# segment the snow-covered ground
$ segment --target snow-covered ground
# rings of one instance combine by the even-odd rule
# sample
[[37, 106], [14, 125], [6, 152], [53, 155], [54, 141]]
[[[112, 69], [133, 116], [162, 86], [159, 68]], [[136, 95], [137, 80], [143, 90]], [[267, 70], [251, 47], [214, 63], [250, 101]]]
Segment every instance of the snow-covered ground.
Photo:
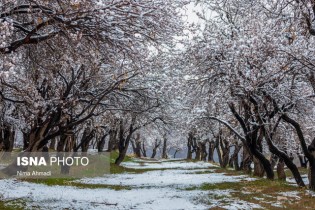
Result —
[[197, 162], [175, 161], [156, 161], [148, 162], [138, 161], [139, 159], [135, 159], [138, 160], [134, 162], [123, 162], [121, 165], [127, 168], [142, 169], [201, 169], [213, 167], [219, 167], [215, 165], [207, 162], [201, 162], [203, 161]]
[[128, 186], [132, 189], [115, 190], [108, 188], [99, 188], [95, 189], [87, 188], [79, 188], [71, 186], [50, 186], [13, 180], [0, 180], [1, 196], [2, 200], [22, 199], [26, 202], [28, 207], [36, 206], [45, 209], [146, 209], [159, 209], [163, 210], [170, 209], [208, 209], [218, 205], [221, 201], [216, 197], [221, 196], [225, 197], [224, 201], [221, 206], [227, 209], [246, 209], [259, 208], [259, 205], [237, 200], [229, 195], [233, 191], [225, 190], [215, 190], [211, 191], [191, 190], [184, 190], [188, 187], [198, 186], [207, 183], [235, 182], [246, 179], [247, 180], [252, 180], [245, 176], [227, 176], [221, 173], [215, 173], [212, 164], [200, 162], [195, 163], [182, 161], [157, 161], [154, 163], [146, 163], [136, 162], [124, 163], [123, 165], [130, 168], [159, 169], [140, 173], [131, 173], [107, 175], [103, 177], [93, 178], [88, 178], [75, 181], [87, 184], [98, 184], [116, 186]]
[[[287, 178], [287, 182], [293, 185], [297, 186], [296, 182], [294, 178]], [[301, 175], [302, 178], [305, 184], [308, 185], [309, 183], [308, 176], [306, 175]]]
[[197, 169], [195, 170], [159, 170], [151, 171], [140, 174], [125, 174], [111, 175], [107, 175], [103, 177], [86, 179], [81, 180], [82, 183], [95, 184], [104, 184], [125, 186], [142, 187], [164, 187], [168, 186], [181, 187], [200, 186], [201, 184], [208, 183], [213, 183], [211, 184], [226, 182], [234, 182], [242, 180], [254, 180], [245, 176], [226, 176], [221, 173], [212, 173], [212, 170], [202, 169]]

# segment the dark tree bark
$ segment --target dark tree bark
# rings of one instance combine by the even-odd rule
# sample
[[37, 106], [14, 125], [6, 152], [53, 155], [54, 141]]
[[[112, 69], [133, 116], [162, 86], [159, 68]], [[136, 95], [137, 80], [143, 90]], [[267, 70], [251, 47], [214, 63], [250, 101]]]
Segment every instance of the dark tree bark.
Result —
[[187, 149], [188, 147], [187, 156], [187, 160], [191, 160], [192, 159], [192, 155], [194, 151], [194, 136], [192, 132], [190, 132], [188, 136]]
[[146, 149], [145, 142], [143, 139], [142, 144], [142, 149], [141, 150], [143, 157], [147, 157]]
[[151, 158], [155, 158], [157, 151], [157, 150], [160, 146], [161, 144], [161, 140], [156, 139], [154, 144], [153, 151], [151, 157]]
[[27, 132], [23, 131], [23, 150], [26, 150], [29, 146], [29, 144], [30, 132]]
[[222, 156], [221, 160], [220, 165], [222, 168], [226, 168], [228, 164], [229, 160], [229, 156], [230, 150], [229, 142], [226, 140], [222, 140], [224, 139], [220, 137], [219, 140], [219, 144], [222, 152]]
[[162, 153], [162, 157], [163, 159], [167, 159], [168, 158], [167, 153], [167, 140], [166, 136], [164, 136], [163, 143]]
[[107, 152], [111, 152], [111, 151], [116, 149], [117, 145], [116, 147], [117, 143], [117, 135], [118, 131], [116, 127], [112, 128], [111, 128], [109, 132], [109, 137], [110, 135], [109, 139]]
[[308, 158], [309, 162], [309, 171], [308, 175], [309, 181], [309, 188], [314, 191], [315, 191], [315, 159], [314, 161], [315, 153], [315, 137], [312, 142], [308, 147], [308, 156], [311, 156]]
[[[286, 154], [285, 152], [281, 151], [275, 146], [271, 140], [272, 136], [273, 135], [267, 135], [265, 139], [266, 139], [269, 149], [272, 154], [277, 156], [280, 162], [280, 160], [289, 168], [293, 175], [298, 186], [303, 187], [305, 186], [304, 182], [297, 167], [293, 162], [293, 159]], [[278, 177], [279, 177], [279, 173], [278, 170], [279, 170], [281, 169], [282, 165], [278, 163], [277, 168]], [[274, 169], [274, 165], [275, 160], [271, 162]], [[281, 175], [280, 177], [282, 178], [285, 176]], [[279, 165], [279, 169], [278, 169], [278, 165]], [[273, 159], [275, 159], [274, 157]], [[284, 171], [284, 168], [283, 169]]]
[[314, 154], [315, 148], [315, 139], [313, 139], [312, 143], [307, 147], [302, 130], [301, 129], [299, 123], [298, 123], [287, 115], [283, 113], [282, 118], [283, 120], [292, 125], [295, 129], [300, 142], [301, 147], [304, 154], [307, 158], [309, 162], [310, 166], [309, 173], [309, 188], [314, 191], [315, 189], [315, 152]]
[[57, 152], [69, 152], [73, 150], [76, 152], [79, 148], [79, 147], [77, 148], [75, 144], [74, 134], [72, 130], [68, 130], [68, 131], [62, 134], [59, 139], [57, 146]]
[[[261, 153], [257, 147], [258, 133], [260, 129], [260, 128], [257, 124], [252, 125], [249, 123], [245, 123], [249, 121], [252, 115], [251, 111], [251, 107], [243, 101], [246, 114], [247, 112], [246, 117], [247, 121], [246, 122], [244, 120], [236, 111], [233, 103], [230, 103], [229, 106], [233, 114], [240, 124], [245, 135], [245, 138], [241, 139], [244, 145], [245, 143], [249, 149], [250, 153], [261, 163], [267, 175], [268, 180], [269, 179], [274, 179], [274, 173], [270, 163], [266, 157]], [[251, 101], [255, 106], [255, 110], [258, 110], [257, 105], [255, 101]]]
[[3, 130], [2, 128], [0, 134], [0, 139], [1, 151], [8, 152], [12, 152], [14, 144], [14, 141], [15, 131], [14, 131], [8, 126], [4, 126]]
[[203, 161], [207, 161], [207, 155], [206, 142], [208, 141], [205, 141], [201, 142], [201, 160]]
[[95, 136], [95, 130], [90, 128], [86, 128], [84, 132], [79, 146], [78, 147], [82, 146], [81, 147], [81, 151], [84, 153], [86, 153], [88, 150], [90, 143]]
[[[273, 144], [272, 139], [275, 132], [280, 122], [281, 118], [279, 118], [277, 122], [273, 128], [271, 133], [267, 132], [269, 131], [265, 129], [265, 121], [270, 119], [275, 116], [275, 114], [279, 112], [279, 109], [275, 101], [270, 97], [269, 98], [270, 101], [271, 99], [274, 109], [271, 113], [274, 113], [272, 114], [267, 114], [268, 118], [262, 118], [258, 110], [258, 105], [255, 99], [251, 97], [251, 101], [255, 106], [254, 110], [255, 110], [257, 120], [261, 125], [261, 132], [264, 136], [267, 142], [269, 149], [271, 153], [278, 156], [279, 157], [279, 161], [277, 167], [277, 171], [280, 178], [284, 178], [285, 176], [283, 163], [285, 163], [287, 166], [291, 171], [299, 187], [300, 186], [305, 186], [304, 183], [296, 166], [293, 162], [293, 158], [289, 157], [286, 153], [281, 151]], [[290, 121], [286, 115], [281, 117], [285, 120], [289, 120]], [[271, 170], [273, 170], [274, 166], [273, 164], [269, 164], [271, 165]], [[292, 125], [295, 123], [291, 121]], [[268, 171], [266, 171], [267, 173], [267, 177], [268, 175]], [[280, 171], [283, 170], [283, 172]]]
[[216, 138], [215, 147], [217, 153], [220, 166], [224, 165], [223, 164], [222, 155], [221, 156], [220, 141], [220, 137], [219, 134]]
[[108, 133], [105, 133], [97, 143], [97, 148], [98, 152], [103, 152], [105, 146], [106, 140], [107, 135], [108, 137]]
[[[264, 167], [261, 162], [262, 161], [260, 161], [256, 158], [254, 156], [253, 160], [254, 164], [254, 168], [253, 175], [259, 177], [264, 177], [265, 172]], [[263, 132], [261, 131], [258, 136], [256, 143], [257, 147], [257, 151], [258, 149], [260, 153], [264, 152], [262, 150], [262, 148]], [[272, 170], [274, 169], [270, 166]]]
[[133, 134], [136, 130], [135, 128], [134, 130], [134, 126], [136, 119], [136, 117], [132, 117], [132, 118], [127, 134], [126, 138], [125, 135], [125, 129], [124, 125], [123, 120], [120, 120], [119, 129], [119, 145], [118, 143], [119, 154], [115, 162], [116, 165], [120, 165], [121, 163], [124, 159], [126, 155], [128, 149], [129, 143]]

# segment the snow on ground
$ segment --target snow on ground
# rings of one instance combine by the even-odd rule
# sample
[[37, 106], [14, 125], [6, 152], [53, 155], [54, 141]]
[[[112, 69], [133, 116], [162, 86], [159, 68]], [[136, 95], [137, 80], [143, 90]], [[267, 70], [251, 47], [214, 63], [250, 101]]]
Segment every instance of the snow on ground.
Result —
[[292, 191], [288, 192], [283, 192], [277, 193], [280, 195], [286, 197], [291, 197], [295, 198], [300, 199], [300, 195], [299, 197], [300, 192], [296, 191]]
[[132, 186], [138, 186], [145, 187], [149, 186], [158, 187], [173, 186], [180, 187], [199, 186], [205, 183], [211, 183], [234, 182], [242, 180], [256, 180], [245, 176], [226, 176], [221, 173], [213, 173], [213, 169], [207, 169], [216, 166], [210, 163], [202, 162], [198, 162], [172, 161], [170, 162], [152, 162], [148, 163], [128, 162], [123, 163], [122, 165], [127, 168], [140, 169], [164, 169], [162, 170], [158, 170], [148, 171], [137, 175], [129, 173], [122, 174], [104, 175], [104, 177], [90, 178], [79, 180], [79, 182], [91, 184], [107, 184], [111, 185]]
[[109, 189], [83, 189], [74, 187], [60, 186], [49, 186], [24, 182], [19, 182], [12, 180], [1, 180], [0, 183], [2, 198], [7, 199], [16, 199], [21, 198], [32, 201], [29, 205], [41, 206], [41, 204], [45, 204], [43, 209], [63, 209], [67, 208], [74, 209], [142, 209], [159, 209], [163, 210], [168, 209], [207, 209], [207, 207], [202, 204], [195, 204], [192, 199], [206, 193], [202, 191], [181, 191], [170, 188], [148, 188], [128, 190], [123, 190], [117, 191]]
[[243, 175], [241, 176], [226, 176], [221, 173], [210, 173], [212, 172], [199, 174], [196, 172], [202, 172], [205, 170], [156, 170], [154, 171], [150, 171], [135, 175], [136, 174], [120, 174], [106, 175], [103, 177], [83, 179], [79, 181], [83, 183], [94, 184], [107, 184], [111, 185], [132, 186], [138, 186], [145, 187], [149, 186], [158, 187], [173, 186], [180, 187], [199, 186], [206, 183], [210, 183], [212, 184], [226, 182], [236, 182], [242, 180], [254, 180], [253, 178], [249, 178]]
[[239, 200], [235, 202], [231, 202], [233, 203], [227, 205], [221, 206], [221, 208], [225, 208], [229, 210], [238, 210], [242, 209], [246, 210], [251, 209], [263, 209], [263, 207], [257, 204], [251, 203], [244, 201]]
[[212, 184], [226, 182], [236, 182], [242, 180], [254, 180], [245, 176], [227, 176], [221, 173], [215, 173], [213, 164], [200, 162], [195, 162], [173, 161], [169, 162], [163, 161], [157, 161], [153, 163], [149, 162], [123, 163], [124, 167], [146, 169], [158, 169], [139, 173], [130, 173], [106, 175], [96, 178], [88, 178], [76, 181], [82, 183], [121, 186], [131, 186], [131, 189], [116, 190], [108, 188], [99, 188], [95, 189], [85, 188], [79, 188], [71, 186], [50, 186], [39, 184], [18, 181], [13, 179], [5, 180], [0, 180], [0, 194], [1, 200], [24, 199], [28, 208], [38, 207], [42, 209], [118, 209], [160, 210], [195, 209], [207, 209], [217, 206], [223, 206], [227, 209], [247, 209], [258, 208], [257, 205], [235, 199], [229, 194], [233, 191], [227, 190], [214, 190], [210, 191], [192, 190], [186, 190], [184, 188], [198, 186], [207, 183]]
[[153, 163], [151, 162], [159, 163], [163, 162], [178, 161], [184, 161], [187, 159], [183, 158], [179, 158], [163, 159], [155, 159], [143, 157], [141, 158], [133, 158], [133, 161], [136, 162], [149, 162]]
[[[307, 185], [309, 184], [308, 176], [306, 175], [301, 175], [302, 178], [306, 186]], [[290, 184], [295, 185], [297, 186], [296, 182], [294, 178], [287, 178], [287, 182]]]
[[162, 161], [143, 162], [137, 161], [139, 162], [123, 162], [121, 165], [127, 168], [140, 169], [192, 169], [217, 167], [219, 167], [215, 165], [207, 162], [196, 162], [176, 161], [168, 161], [170, 162]]

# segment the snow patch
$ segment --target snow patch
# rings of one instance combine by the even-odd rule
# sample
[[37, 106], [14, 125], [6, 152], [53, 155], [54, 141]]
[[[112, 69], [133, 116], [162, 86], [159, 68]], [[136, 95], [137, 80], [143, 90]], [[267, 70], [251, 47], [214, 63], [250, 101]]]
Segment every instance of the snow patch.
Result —
[[198, 161], [200, 162], [196, 162], [176, 161], [167, 161], [169, 162], [163, 161], [155, 161], [153, 162], [124, 162], [121, 164], [123, 167], [135, 169], [198, 169], [202, 168], [219, 167], [215, 165], [207, 162]]
[[207, 206], [193, 202], [194, 198], [204, 195], [207, 192], [199, 191], [183, 191], [167, 188], [148, 188], [128, 190], [123, 190], [117, 191], [109, 189], [82, 189], [74, 187], [62, 186], [48, 186], [41, 184], [37, 184], [25, 182], [21, 182], [14, 180], [0, 180], [0, 186], [2, 190], [2, 199], [25, 199], [28, 203], [29, 207], [36, 206], [42, 209], [105, 209], [141, 209], [145, 210], [152, 209], [162, 210], [169, 209], [177, 210], [178, 209], [207, 209]]
[[242, 180], [246, 180], [250, 181], [255, 179], [248, 177], [244, 175], [238, 176], [227, 176], [222, 173], [205, 173], [199, 174], [194, 172], [198, 172], [201, 170], [158, 170], [156, 171], [149, 171], [144, 173], [138, 174], [122, 174], [104, 175], [104, 177], [92, 178], [88, 178], [79, 180], [79, 182], [89, 184], [104, 184], [113, 185], [141, 187], [149, 187], [147, 186], [160, 187], [173, 186], [180, 187], [199, 186], [203, 184], [213, 184], [225, 182], [237, 182]]

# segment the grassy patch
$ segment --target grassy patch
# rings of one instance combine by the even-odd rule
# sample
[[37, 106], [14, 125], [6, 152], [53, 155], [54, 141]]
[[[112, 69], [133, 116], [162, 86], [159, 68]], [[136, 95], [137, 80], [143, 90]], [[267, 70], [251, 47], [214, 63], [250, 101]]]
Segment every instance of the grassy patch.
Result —
[[257, 179], [259, 180], [251, 181], [247, 181], [229, 182], [225, 182], [213, 184], [210, 183], [204, 184], [200, 186], [196, 186], [189, 188], [184, 189], [187, 190], [204, 190], [208, 191], [213, 190], [234, 190], [239, 191], [237, 190], [243, 189], [247, 192], [254, 191], [258, 191], [262, 193], [279, 192], [289, 191], [289, 190], [293, 191], [299, 189], [299, 188], [287, 184], [287, 183], [275, 180], [276, 181], [273, 181], [265, 179]]
[[[112, 151], [110, 154], [110, 163], [115, 163], [115, 161], [118, 157], [119, 156], [119, 152], [117, 151]], [[126, 155], [124, 159], [124, 162], [131, 162], [133, 161], [132, 157], [131, 157], [127, 155]]]
[[213, 168], [217, 170], [213, 171], [216, 173], [224, 173], [224, 175], [229, 176], [234, 176], [245, 175], [249, 175], [247, 174], [243, 171], [237, 171], [233, 169], [231, 170], [226, 169], [222, 168]]
[[0, 209], [3, 210], [21, 210], [25, 209], [26, 203], [26, 201], [22, 199], [15, 199], [11, 200], [5, 200], [0, 201]]
[[[209, 197], [210, 201], [214, 199], [220, 201], [218, 205], [212, 209], [220, 209], [220, 206], [224, 204], [223, 202], [220, 202], [225, 200], [225, 196], [217, 195], [211, 193], [212, 191], [217, 190], [231, 190], [229, 199], [238, 200], [252, 203], [260, 205], [264, 209], [278, 210], [279, 209], [314, 209], [315, 204], [315, 200], [312, 196], [307, 193], [306, 188], [301, 188], [294, 186], [290, 185], [285, 182], [277, 180], [258, 179], [253, 181], [226, 182], [214, 184], [204, 184], [200, 186], [196, 186], [184, 189], [187, 190], [200, 190], [209, 191]], [[242, 175], [242, 172], [237, 172], [223, 169], [219, 169], [215, 171], [218, 173], [223, 173], [229, 175]], [[279, 194], [286, 192], [295, 192], [297, 196], [291, 195], [286, 196]], [[206, 205], [208, 201], [205, 200], [204, 202]], [[304, 174], [303, 172], [300, 174]], [[202, 200], [199, 201], [203, 202]]]
[[210, 168], [208, 169], [207, 169], [203, 171], [189, 172], [185, 173], [188, 174], [207, 174], [214, 173], [214, 168]]

